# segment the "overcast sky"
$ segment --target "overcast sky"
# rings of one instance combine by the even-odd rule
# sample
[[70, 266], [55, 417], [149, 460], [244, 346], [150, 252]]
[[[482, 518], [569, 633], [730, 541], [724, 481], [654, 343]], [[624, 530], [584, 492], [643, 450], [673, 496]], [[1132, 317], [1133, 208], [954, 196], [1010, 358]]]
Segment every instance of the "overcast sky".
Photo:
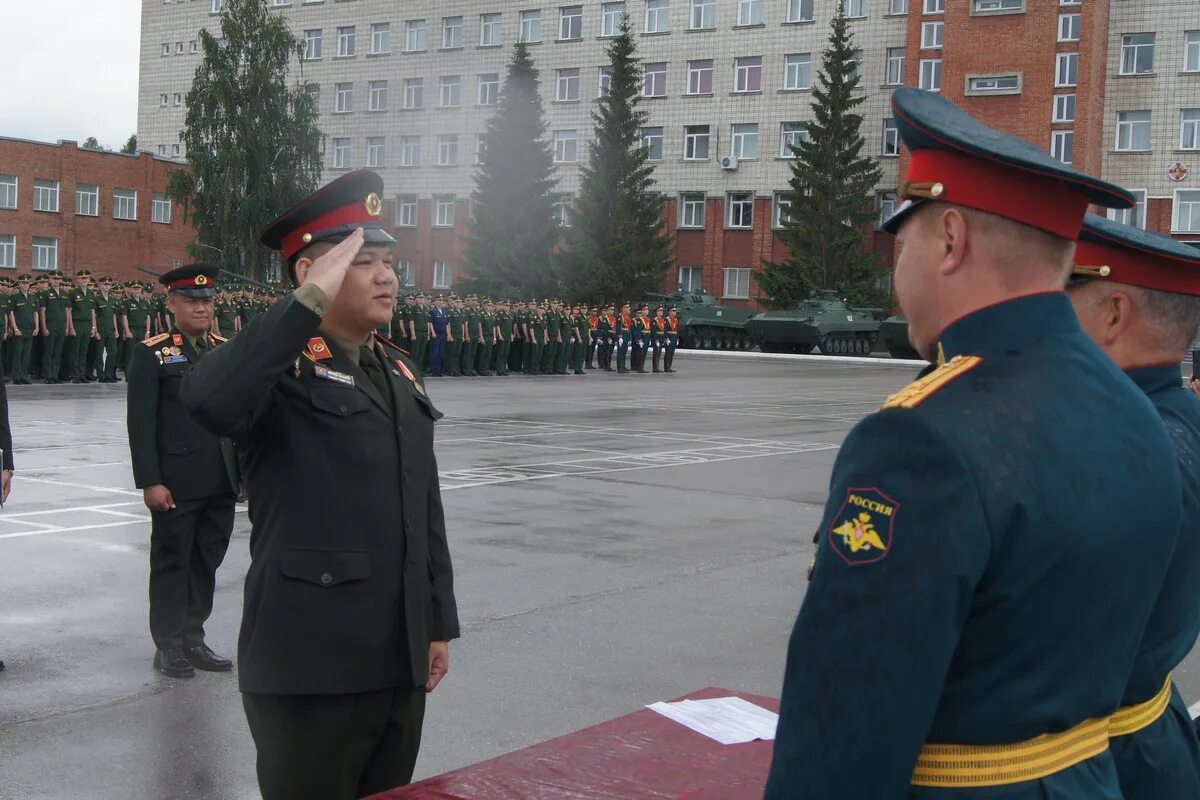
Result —
[[64, 138], [81, 142], [91, 134], [103, 144], [118, 149], [136, 129], [141, 0], [0, 0], [0, 51], [5, 57], [0, 74], [0, 135], [53, 142]]

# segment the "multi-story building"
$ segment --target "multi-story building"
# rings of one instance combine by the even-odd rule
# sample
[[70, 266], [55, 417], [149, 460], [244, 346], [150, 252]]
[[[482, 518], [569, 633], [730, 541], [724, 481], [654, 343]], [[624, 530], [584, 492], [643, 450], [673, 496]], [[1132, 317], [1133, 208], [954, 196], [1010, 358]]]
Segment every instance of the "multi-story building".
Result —
[[[294, 77], [318, 84], [327, 178], [364, 165], [382, 172], [403, 268], [416, 287], [445, 288], [462, 272], [463, 235], [475, 164], [514, 42], [528, 41], [539, 71], [558, 176], [560, 221], [567, 225], [592, 126], [590, 116], [606, 85], [606, 45], [627, 13], [637, 34], [648, 117], [643, 139], [655, 164], [657, 187], [668, 197], [667, 226], [675, 241], [676, 264], [663, 285], [706, 290], [736, 304], [759, 297], [752, 272], [765, 260], [786, 255], [774, 233], [787, 206], [780, 199], [789, 177], [790, 146], [802, 133], [837, 0], [567, 0], [543, 6], [530, 0], [269, 0], [305, 43], [305, 57], [294, 65]], [[1124, 219], [1200, 238], [1200, 194], [1183, 152], [1200, 149], [1200, 5], [1185, 0], [843, 0], [860, 59], [867, 150], [880, 158], [882, 173], [875, 200], [881, 215], [890, 213], [902, 164], [888, 105], [890, 90], [902, 84], [942, 92], [988, 122], [1036, 142], [1067, 162], [1141, 190], [1146, 201]], [[161, 156], [178, 158], [186, 92], [199, 59], [198, 30], [207, 28], [216, 35], [224, 0], [144, 0], [138, 141]], [[874, 234], [876, 249], [890, 255], [890, 236]]]
[[195, 239], [192, 227], [183, 221], [181, 211], [165, 194], [170, 172], [180, 168], [179, 164], [144, 153], [137, 156], [79, 148], [73, 140], [51, 144], [0, 137], [0, 273], [60, 270], [69, 274], [85, 268], [123, 280], [134, 279], [149, 280], [187, 259], [186, 246]]

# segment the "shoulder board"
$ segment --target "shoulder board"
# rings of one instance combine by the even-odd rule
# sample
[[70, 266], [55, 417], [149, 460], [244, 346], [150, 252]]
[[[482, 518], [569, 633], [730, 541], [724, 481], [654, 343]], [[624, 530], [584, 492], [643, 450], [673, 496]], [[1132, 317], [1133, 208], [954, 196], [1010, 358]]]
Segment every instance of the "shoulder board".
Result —
[[373, 333], [374, 339], [386, 349], [397, 351], [407, 357], [411, 357], [411, 354], [407, 351], [397, 346], [385, 337], [381, 336], [377, 331]]
[[214, 341], [218, 343], [225, 343], [229, 340], [227, 338], [217, 334], [209, 332], [209, 338]]
[[170, 338], [170, 333], [163, 333], [142, 341], [142, 344], [147, 346], [152, 347]]
[[962, 375], [976, 368], [983, 360], [977, 356], [957, 356], [938, 368], [889, 397], [880, 409], [901, 408], [913, 408], [918, 406], [946, 385]]

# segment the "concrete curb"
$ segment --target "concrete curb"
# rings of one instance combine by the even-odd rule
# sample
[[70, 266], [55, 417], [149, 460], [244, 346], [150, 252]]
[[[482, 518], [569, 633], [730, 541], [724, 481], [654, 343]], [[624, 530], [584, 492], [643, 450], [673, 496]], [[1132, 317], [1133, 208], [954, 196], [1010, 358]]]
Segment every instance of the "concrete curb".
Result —
[[708, 358], [718, 358], [748, 360], [767, 360], [822, 363], [827, 364], [887, 366], [903, 367], [910, 369], [914, 367], [921, 368], [927, 366], [928, 362], [921, 360], [897, 359], [885, 356], [881, 357], [830, 356], [822, 355], [778, 353], [766, 353], [751, 351], [734, 351], [682, 349], [676, 351], [676, 358], [696, 356]]

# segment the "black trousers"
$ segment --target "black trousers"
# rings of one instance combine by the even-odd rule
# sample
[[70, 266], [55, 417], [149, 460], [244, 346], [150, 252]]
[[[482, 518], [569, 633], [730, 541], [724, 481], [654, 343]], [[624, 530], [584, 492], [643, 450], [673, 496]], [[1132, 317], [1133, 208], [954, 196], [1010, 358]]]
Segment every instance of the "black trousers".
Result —
[[149, 619], [151, 633], [157, 649], [197, 646], [204, 643], [204, 623], [211, 613], [215, 588], [215, 574], [226, 553], [233, 529], [235, 496], [227, 494], [189, 500], [176, 500], [176, 508], [167, 512], [152, 512], [149, 591], [150, 607]]
[[257, 751], [257, 776], [263, 800], [353, 800], [410, 783], [419, 748], [426, 700], [424, 688], [400, 687], [373, 692], [343, 695], [275, 695], [243, 693], [243, 705]]

